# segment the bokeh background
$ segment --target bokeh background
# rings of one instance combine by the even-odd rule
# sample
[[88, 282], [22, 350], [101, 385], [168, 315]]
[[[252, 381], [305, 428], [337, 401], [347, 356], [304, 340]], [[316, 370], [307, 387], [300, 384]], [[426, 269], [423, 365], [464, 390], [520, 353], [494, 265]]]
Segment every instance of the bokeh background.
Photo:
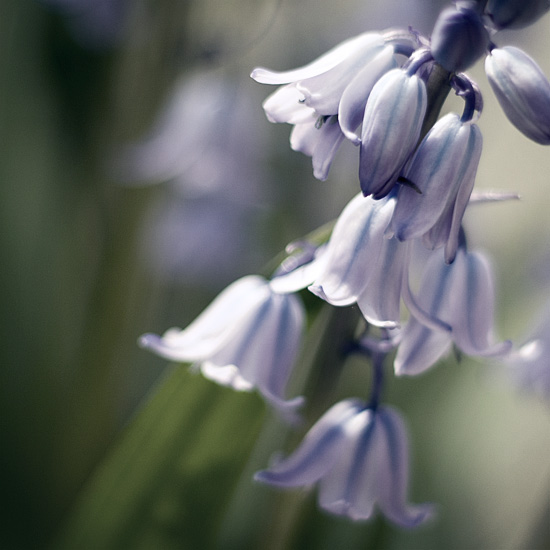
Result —
[[[337, 43], [362, 31], [409, 25], [428, 34], [443, 0], [338, 1], [306, 0], [3, 0], [0, 10], [0, 300], [2, 344], [0, 350], [1, 548], [134, 549], [331, 549], [336, 548], [537, 550], [550, 547], [550, 407], [537, 393], [516, 386], [504, 366], [451, 358], [418, 379], [389, 379], [385, 400], [401, 410], [410, 427], [412, 457], [411, 501], [438, 503], [438, 518], [415, 532], [402, 531], [380, 518], [363, 525], [331, 517], [315, 509], [315, 492], [280, 493], [254, 483], [250, 477], [279, 449], [291, 449], [299, 438], [270, 415], [257, 395], [232, 393], [137, 348], [139, 334], [187, 324], [222, 288], [241, 275], [261, 271], [284, 246], [334, 217], [357, 191], [357, 151], [350, 145], [340, 151], [326, 183], [313, 180], [309, 159], [288, 149], [289, 127], [267, 123], [260, 104], [270, 91], [247, 76], [255, 65], [284, 70], [308, 62]], [[495, 263], [499, 335], [522, 343], [548, 303], [550, 276], [550, 150], [528, 141], [508, 123], [492, 96], [480, 63], [470, 71], [484, 91], [485, 109], [479, 124], [485, 137], [477, 188], [520, 192], [520, 202], [472, 207], [465, 220], [470, 244], [487, 250]], [[497, 34], [496, 43], [522, 46], [550, 76], [550, 19], [549, 15], [525, 31]], [[356, 395], [369, 378], [364, 364], [350, 362], [329, 400]], [[320, 315], [314, 321], [314, 337], [335, 319]], [[460, 108], [456, 98], [450, 98], [446, 109]]]

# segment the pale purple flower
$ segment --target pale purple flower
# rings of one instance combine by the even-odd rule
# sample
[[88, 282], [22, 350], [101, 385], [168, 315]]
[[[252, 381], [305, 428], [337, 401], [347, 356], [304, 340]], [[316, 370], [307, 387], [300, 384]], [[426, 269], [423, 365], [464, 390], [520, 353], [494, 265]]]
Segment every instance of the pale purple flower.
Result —
[[357, 399], [350, 399], [337, 403], [322, 416], [307, 434], [301, 444], [293, 454], [275, 463], [269, 469], [256, 473], [255, 480], [281, 487], [306, 487], [318, 482], [319, 489], [318, 498], [320, 507], [335, 515], [346, 516], [353, 520], [367, 520], [374, 516], [375, 504], [390, 521], [403, 527], [412, 528], [432, 517], [432, 506], [428, 504], [413, 505], [407, 504], [409, 465], [407, 431], [400, 416], [393, 408], [381, 407], [374, 410], [366, 408], [363, 402]]
[[392, 45], [386, 44], [384, 37], [377, 33], [364, 33], [342, 43], [310, 64], [290, 71], [278, 72], [260, 68], [255, 69], [250, 76], [257, 81], [266, 84], [286, 84], [266, 99], [263, 105], [267, 118], [272, 122], [283, 122], [295, 125], [290, 140], [292, 149], [312, 157], [315, 178], [326, 179], [335, 154], [345, 135], [354, 141], [359, 142], [354, 131], [361, 122], [369, 93], [377, 81], [383, 74], [397, 65]]
[[380, 198], [388, 194], [394, 185], [404, 166], [416, 146], [420, 133], [427, 105], [427, 97], [425, 83], [415, 74], [410, 75], [404, 69], [393, 69], [384, 75], [375, 85], [368, 99], [365, 110], [362, 129], [359, 176], [362, 191], [365, 196], [372, 194], [374, 198]]
[[162, 336], [147, 334], [141, 337], [140, 345], [165, 358], [175, 361], [195, 363], [205, 377], [222, 385], [231, 387], [236, 390], [247, 391], [257, 388], [266, 400], [284, 413], [290, 413], [303, 402], [301, 397], [285, 401], [284, 394], [299, 348], [304, 322], [304, 309], [299, 299], [296, 295], [275, 293], [267, 280], [259, 276], [252, 275], [242, 278], [227, 287], [198, 318], [184, 330], [174, 328], [169, 330]]
[[368, 321], [379, 326], [396, 326], [399, 322], [400, 293], [404, 271], [406, 267], [406, 246], [393, 239], [387, 239], [384, 234], [393, 213], [395, 205], [395, 197], [390, 196], [378, 201], [359, 194], [346, 206], [337, 221], [326, 249], [318, 261], [318, 269], [314, 280], [309, 290], [331, 304], [337, 306], [345, 306], [357, 303]]
[[438, 319], [450, 326], [452, 330], [439, 330], [418, 319], [414, 310], [404, 328], [394, 364], [396, 375], [414, 375], [426, 371], [450, 351], [454, 343], [465, 355], [485, 357], [503, 356], [511, 350], [511, 342], [494, 343], [494, 289], [492, 271], [489, 263], [483, 254], [476, 252], [468, 252], [463, 248], [459, 248], [454, 263], [447, 265], [440, 251], [433, 252], [427, 262], [417, 300], [420, 308], [434, 318]]
[[550, 300], [545, 300], [538, 325], [527, 340], [525, 344], [505, 358], [505, 363], [508, 367], [508, 371], [513, 380], [523, 389], [533, 393], [550, 402]]
[[527, 137], [540, 144], [550, 145], [550, 83], [536, 62], [524, 52], [516, 47], [507, 46], [502, 48], [494, 48], [487, 57], [485, 63], [485, 70], [490, 84], [501, 106], [510, 122]]
[[458, 244], [458, 238], [463, 216], [471, 195], [482, 148], [482, 136], [478, 127], [469, 121], [463, 122], [457, 114], [450, 113], [439, 120], [428, 133], [416, 151], [404, 174], [421, 192], [404, 185], [400, 187], [395, 210], [388, 233], [402, 241], [424, 236], [424, 243], [431, 249], [445, 245], [445, 258], [448, 263], [452, 262], [455, 256]]

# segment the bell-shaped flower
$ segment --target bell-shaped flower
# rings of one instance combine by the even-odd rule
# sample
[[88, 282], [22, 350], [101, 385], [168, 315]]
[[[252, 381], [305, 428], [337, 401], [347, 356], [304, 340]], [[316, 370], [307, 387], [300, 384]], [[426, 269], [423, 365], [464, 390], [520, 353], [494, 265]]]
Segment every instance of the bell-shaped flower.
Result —
[[458, 237], [464, 213], [469, 201], [474, 184], [482, 148], [482, 136], [478, 126], [469, 122], [462, 122], [458, 114], [450, 113], [439, 120], [428, 133], [421, 143], [410, 162], [405, 173], [406, 178], [415, 184], [418, 190], [404, 185], [399, 189], [397, 203], [388, 234], [394, 234], [398, 240], [402, 241], [424, 236], [424, 241], [428, 248], [436, 248], [445, 244], [445, 258], [448, 263], [453, 262], [458, 244]]
[[485, 69], [490, 84], [501, 106], [510, 122], [527, 137], [540, 144], [550, 145], [550, 83], [540, 68], [534, 60], [520, 49], [510, 46], [493, 49], [486, 58]]
[[450, 326], [451, 330], [440, 330], [426, 324], [423, 319], [419, 320], [413, 311], [402, 333], [402, 337], [395, 357], [394, 368], [397, 375], [416, 375], [430, 368], [441, 358], [449, 352], [453, 343], [466, 355], [486, 357], [503, 356], [511, 350], [510, 341], [494, 344], [494, 289], [492, 273], [489, 263], [483, 254], [459, 248], [454, 263], [447, 265], [439, 251], [433, 252], [427, 263], [417, 300], [418, 304], [423, 311]]
[[335, 515], [346, 516], [353, 520], [367, 520], [373, 517], [375, 504], [390, 521], [400, 526], [410, 528], [417, 526], [431, 517], [433, 510], [430, 504], [412, 505], [407, 503], [409, 464], [407, 431], [399, 414], [391, 408], [381, 407], [375, 410], [369, 409], [359, 399], [349, 399], [338, 403], [326, 412], [310, 430], [294, 453], [274, 464], [268, 469], [257, 473], [254, 479], [279, 487], [294, 487], [307, 486], [319, 482], [318, 502], [321, 508]]
[[490, 39], [489, 35], [476, 8], [476, 2], [460, 2], [457, 6], [443, 10], [436, 21], [431, 38], [431, 49], [434, 59], [449, 72], [457, 72], [465, 70], [476, 62], [486, 52]]
[[361, 142], [359, 177], [362, 191], [365, 196], [372, 195], [376, 199], [382, 198], [390, 192], [408, 159], [416, 146], [420, 133], [427, 105], [427, 97], [425, 83], [415, 74], [410, 75], [403, 69], [393, 69], [384, 75], [375, 85], [369, 96], [364, 113]]
[[524, 345], [510, 353], [505, 359], [505, 363], [508, 367], [508, 373], [514, 382], [523, 390], [534, 394], [550, 402], [550, 300], [546, 299], [543, 304], [539, 321], [536, 327], [532, 332]]
[[438, 329], [428, 325], [413, 312], [403, 331], [394, 364], [395, 374], [400, 375], [412, 375], [421, 373], [428, 369], [449, 352], [453, 343], [466, 355], [485, 357], [503, 356], [511, 350], [511, 341], [494, 344], [494, 306], [495, 298], [492, 272], [488, 260], [480, 253], [467, 251], [460, 247], [453, 264], [447, 265], [439, 252], [434, 252], [427, 262], [418, 298], [418, 304], [423, 311], [451, 327], [451, 331]]
[[329, 303], [336, 306], [346, 306], [357, 302], [369, 322], [379, 326], [396, 326], [399, 322], [399, 307], [402, 276], [406, 261], [406, 247], [401, 243], [386, 238], [384, 234], [392, 215], [395, 205], [395, 197], [389, 196], [379, 201], [359, 194], [346, 206], [336, 223], [326, 249], [320, 258], [315, 279], [309, 290]]
[[550, 9], [550, 2], [547, 0], [489, 0], [486, 7], [486, 11], [497, 28], [521, 28], [530, 25], [536, 21]]
[[301, 68], [280, 73], [257, 67], [250, 76], [262, 84], [285, 84], [265, 100], [263, 105], [267, 118], [273, 122], [284, 122], [296, 125], [291, 134], [291, 148], [312, 157], [315, 178], [325, 180], [333, 158], [344, 137], [338, 122], [338, 116], [342, 116], [343, 124], [342, 128], [348, 137], [357, 141], [357, 137], [353, 132], [360, 123], [368, 96], [375, 83], [383, 74], [397, 65], [392, 45], [386, 44], [384, 37], [377, 33], [365, 33], [344, 42], [315, 61]]
[[162, 336], [147, 334], [141, 337], [140, 345], [165, 358], [176, 361], [195, 363], [206, 378], [239, 391], [249, 391], [256, 387], [266, 400], [284, 413], [292, 413], [302, 402], [302, 397], [285, 401], [284, 394], [299, 348], [304, 322], [304, 308], [298, 297], [292, 294], [282, 294], [274, 292], [268, 281], [259, 276], [250, 275], [239, 279], [224, 290], [199, 317], [184, 330], [174, 328], [169, 330]]

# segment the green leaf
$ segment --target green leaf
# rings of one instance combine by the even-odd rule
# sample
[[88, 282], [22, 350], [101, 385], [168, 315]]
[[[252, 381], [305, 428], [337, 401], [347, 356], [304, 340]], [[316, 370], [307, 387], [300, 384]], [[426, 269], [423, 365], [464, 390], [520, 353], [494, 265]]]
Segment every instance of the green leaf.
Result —
[[186, 367], [180, 366], [170, 371], [149, 401], [121, 437], [82, 492], [55, 544], [54, 548], [133, 549], [208, 548], [214, 544], [224, 512], [263, 422], [264, 407], [258, 396], [234, 392], [218, 386], [189, 372]]

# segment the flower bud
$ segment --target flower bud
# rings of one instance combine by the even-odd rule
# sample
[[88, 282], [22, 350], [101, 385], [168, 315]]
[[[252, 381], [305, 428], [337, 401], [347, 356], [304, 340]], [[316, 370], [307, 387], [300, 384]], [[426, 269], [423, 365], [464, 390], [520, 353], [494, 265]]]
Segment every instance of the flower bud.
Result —
[[400, 69], [394, 69], [385, 74], [375, 85], [367, 102], [363, 122], [359, 175], [362, 191], [365, 196], [372, 194], [376, 200], [388, 194], [417, 143], [420, 133], [427, 105], [427, 98], [425, 84], [417, 75], [410, 75]]
[[489, 0], [486, 10], [493, 21], [498, 28], [521, 28], [529, 25], [535, 22], [550, 9], [550, 0]]
[[427, 234], [428, 243], [435, 248], [449, 241], [453, 244], [447, 252], [447, 261], [453, 262], [462, 218], [472, 190], [482, 147], [482, 137], [479, 128], [469, 122], [462, 122], [458, 114], [450, 113], [439, 120], [428, 133], [415, 153], [405, 175], [412, 182], [417, 186], [421, 193], [407, 186], [402, 186], [399, 191], [397, 203], [392, 219], [389, 234], [393, 231], [399, 240], [408, 240]]
[[536, 62], [519, 48], [508, 46], [503, 48], [493, 49], [491, 53], [486, 59], [485, 68], [488, 79], [495, 94], [501, 106], [510, 122], [527, 137], [540, 144], [546, 145], [550, 144], [550, 83]]
[[463, 71], [475, 63], [485, 52], [489, 44], [489, 35], [478, 13], [472, 8], [461, 5], [456, 8], [448, 8], [440, 14], [435, 24], [431, 41], [431, 48], [434, 59], [447, 70], [451, 72]]

